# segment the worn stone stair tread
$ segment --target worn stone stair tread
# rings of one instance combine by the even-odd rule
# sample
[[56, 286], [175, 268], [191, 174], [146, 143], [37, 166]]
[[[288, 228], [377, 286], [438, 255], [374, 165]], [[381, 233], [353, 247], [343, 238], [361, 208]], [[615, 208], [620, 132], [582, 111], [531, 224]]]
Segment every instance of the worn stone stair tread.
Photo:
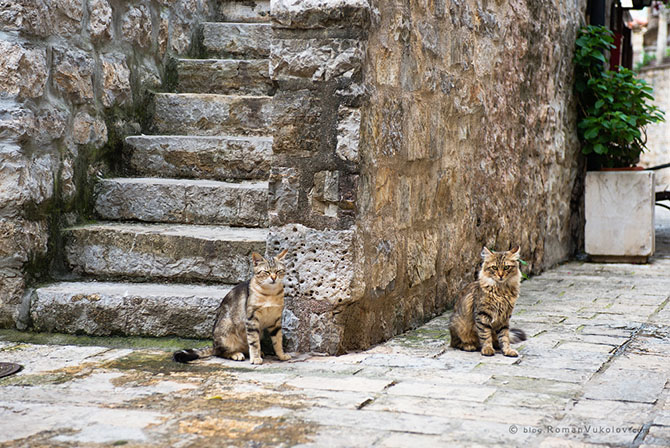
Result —
[[140, 135], [126, 138], [124, 152], [131, 171], [140, 175], [223, 180], [252, 179], [268, 179], [272, 149], [272, 137], [256, 136], [188, 136]]
[[236, 283], [250, 277], [250, 256], [252, 252], [264, 253], [269, 229], [210, 225], [159, 224], [116, 222], [101, 222], [67, 228], [63, 232], [65, 243], [64, 248], [65, 260], [76, 275], [94, 276], [99, 279], [129, 278]]
[[151, 127], [154, 134], [205, 135], [270, 135], [272, 122], [272, 96], [264, 95], [235, 95], [192, 93], [153, 93], [154, 107]]
[[103, 219], [122, 220], [137, 220], [147, 222], [214, 224], [257, 227], [267, 225], [267, 203], [268, 181], [258, 181], [224, 182], [213, 180], [154, 178], [116, 178], [102, 179], [96, 186], [95, 212]]
[[218, 16], [221, 21], [234, 22], [270, 22], [270, 0], [256, 0], [252, 1], [246, 0], [244, 1], [227, 1], [220, 3]]
[[177, 92], [229, 94], [269, 95], [274, 92], [274, 86], [269, 74], [269, 59], [211, 59], [177, 59], [175, 63], [177, 76], [177, 82], [175, 88]]
[[216, 285], [182, 284], [79, 281], [55, 283], [36, 289], [31, 297], [30, 314], [35, 330], [48, 332], [79, 333], [102, 336], [113, 334], [132, 336], [171, 336], [209, 338], [217, 307], [233, 285]]
[[202, 22], [202, 45], [207, 55], [214, 56], [251, 58], [262, 57], [268, 57], [270, 53], [271, 29], [271, 23], [226, 22]]

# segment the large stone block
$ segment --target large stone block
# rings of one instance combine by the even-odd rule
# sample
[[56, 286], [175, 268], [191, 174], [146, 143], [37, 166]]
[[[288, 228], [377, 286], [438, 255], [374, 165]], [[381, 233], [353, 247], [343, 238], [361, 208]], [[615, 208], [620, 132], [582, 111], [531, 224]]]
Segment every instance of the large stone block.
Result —
[[124, 40], [135, 44], [143, 48], [147, 48], [151, 46], [152, 26], [152, 21], [151, 14], [146, 5], [140, 5], [136, 7], [132, 6], [125, 12], [122, 21], [121, 32]]
[[33, 329], [37, 331], [95, 335], [99, 336], [114, 335], [143, 336], [173, 336], [210, 339], [218, 305], [230, 290], [228, 286], [210, 286], [143, 283], [64, 282], [38, 288], [31, 294], [30, 313]]
[[361, 114], [359, 109], [340, 106], [338, 111], [337, 142], [336, 153], [341, 159], [353, 162], [358, 162], [359, 158], [359, 148], [360, 134]]
[[265, 250], [267, 230], [218, 226], [205, 226], [154, 224], [103, 223], [94, 225], [69, 228], [64, 231], [66, 260], [74, 272], [102, 277], [133, 277], [176, 280], [180, 279], [216, 282], [237, 283], [250, 277], [250, 256], [253, 251], [261, 253]]
[[356, 27], [365, 28], [369, 22], [369, 7], [368, 0], [276, 0], [271, 2], [271, 14], [274, 26], [295, 29], [330, 28], [345, 28]]
[[274, 86], [268, 75], [268, 60], [243, 60], [225, 59], [221, 60], [203, 59], [178, 59], [176, 65], [178, 80], [176, 88], [180, 92], [230, 94], [268, 95], [274, 91]]
[[72, 133], [72, 137], [75, 143], [84, 145], [87, 144], [92, 144], [97, 147], [99, 147], [107, 143], [108, 134], [106, 124], [102, 119], [92, 116], [86, 112], [81, 111], [74, 117]]
[[87, 30], [92, 39], [97, 40], [107, 40], [111, 39], [113, 30], [112, 23], [112, 10], [107, 0], [88, 0], [89, 17]]
[[58, 157], [49, 153], [25, 155], [17, 145], [0, 145], [0, 157], [4, 158], [0, 168], [0, 178], [2, 182], [0, 190], [0, 217], [14, 217], [21, 216], [24, 212], [24, 207], [29, 204], [37, 205], [53, 198], [54, 190], [54, 175], [58, 170]]
[[585, 213], [586, 217], [585, 238], [585, 251], [595, 259], [618, 261], [644, 261], [655, 252], [654, 210], [655, 194], [653, 172], [632, 172], [587, 172], [585, 187]]
[[297, 155], [319, 151], [324, 129], [322, 105], [318, 97], [310, 90], [287, 91], [283, 90], [275, 94], [272, 120], [273, 130], [273, 151], [277, 154], [288, 154]]
[[43, 94], [48, 75], [46, 49], [31, 49], [19, 44], [16, 44], [5, 41], [0, 41], [0, 54], [2, 54], [0, 61], [0, 96], [18, 96], [22, 98], [36, 98]]
[[150, 222], [209, 224], [256, 227], [265, 225], [267, 221], [267, 182], [249, 182], [231, 183], [208, 180], [194, 180], [151, 178], [114, 178], [101, 180], [96, 187], [95, 211], [104, 219], [123, 220], [135, 220]]
[[283, 249], [289, 249], [286, 258], [287, 274], [285, 278], [285, 301], [286, 305], [285, 322], [289, 321], [284, 333], [291, 350], [309, 350], [328, 353], [337, 353], [341, 343], [342, 329], [336, 320], [335, 315], [348, 304], [357, 299], [360, 292], [354, 284], [354, 230], [315, 230], [295, 223], [285, 226], [272, 228], [268, 237], [268, 252], [273, 255]]
[[101, 56], [102, 76], [102, 102], [105, 107], [109, 107], [123, 104], [127, 101], [132, 100], [130, 80], [130, 71], [127, 64], [125, 55], [121, 53], [114, 53]]
[[262, 23], [202, 23], [203, 46], [206, 53], [211, 56], [222, 57], [243, 57], [249, 59], [257, 59], [266, 58], [270, 53], [270, 43], [272, 32], [270, 25]]
[[125, 152], [131, 170], [136, 174], [159, 177], [193, 178], [223, 180], [252, 179], [263, 179], [269, 176], [272, 151], [272, 137], [203, 136], [127, 136]]
[[236, 96], [201, 94], [183, 94], [159, 93], [154, 96], [153, 128], [157, 133], [191, 135], [269, 135], [271, 128], [273, 97], [263, 96]]
[[335, 38], [305, 39], [276, 39], [272, 41], [270, 57], [270, 76], [274, 79], [280, 81], [306, 79], [313, 81], [327, 81], [339, 77], [351, 78], [361, 70], [365, 52], [365, 43], [357, 39]]
[[54, 47], [53, 52], [54, 61], [53, 78], [54, 87], [64, 95], [68, 97], [76, 104], [89, 103], [94, 99], [94, 88], [93, 79], [95, 67], [95, 60], [87, 53], [80, 50], [71, 49], [64, 47]]

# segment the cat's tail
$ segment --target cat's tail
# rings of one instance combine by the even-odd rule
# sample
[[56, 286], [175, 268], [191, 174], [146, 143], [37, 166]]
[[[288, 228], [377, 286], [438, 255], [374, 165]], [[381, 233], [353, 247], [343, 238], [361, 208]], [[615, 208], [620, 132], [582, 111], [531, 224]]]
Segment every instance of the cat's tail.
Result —
[[520, 329], [516, 328], [511, 328], [509, 331], [509, 337], [510, 343], [516, 343], [524, 341], [528, 338], [527, 337], [524, 331]]
[[206, 347], [208, 348], [196, 349], [187, 349], [175, 351], [173, 354], [173, 360], [177, 362], [183, 363], [187, 363], [194, 360], [199, 359], [210, 357], [214, 355], [214, 347]]

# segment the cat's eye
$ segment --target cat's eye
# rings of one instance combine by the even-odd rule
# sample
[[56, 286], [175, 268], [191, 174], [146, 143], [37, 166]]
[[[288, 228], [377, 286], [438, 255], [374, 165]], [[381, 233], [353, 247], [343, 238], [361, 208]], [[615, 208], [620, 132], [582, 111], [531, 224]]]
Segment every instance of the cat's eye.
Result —
[[506, 265], [505, 267], [504, 265], [504, 270], [507, 271], [512, 267], [508, 265]]

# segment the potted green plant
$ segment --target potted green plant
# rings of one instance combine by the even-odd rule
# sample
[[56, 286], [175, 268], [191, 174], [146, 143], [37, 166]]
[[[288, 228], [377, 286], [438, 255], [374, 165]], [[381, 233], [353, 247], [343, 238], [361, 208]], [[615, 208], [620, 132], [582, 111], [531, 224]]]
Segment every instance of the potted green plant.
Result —
[[[586, 216], [585, 249], [592, 259], [599, 261], [615, 261], [646, 262], [654, 250], [654, 185], [653, 172], [643, 171], [635, 166], [646, 145], [645, 126], [664, 120], [663, 112], [653, 105], [652, 88], [632, 71], [622, 67], [617, 71], [605, 70], [605, 53], [613, 47], [613, 33], [602, 26], [588, 26], [581, 29], [578, 35], [574, 60], [576, 69], [575, 88], [579, 107], [578, 132], [582, 146], [582, 153], [587, 156], [590, 170], [587, 174], [585, 186], [585, 212]], [[605, 170], [627, 170], [628, 172], [609, 172]]]

